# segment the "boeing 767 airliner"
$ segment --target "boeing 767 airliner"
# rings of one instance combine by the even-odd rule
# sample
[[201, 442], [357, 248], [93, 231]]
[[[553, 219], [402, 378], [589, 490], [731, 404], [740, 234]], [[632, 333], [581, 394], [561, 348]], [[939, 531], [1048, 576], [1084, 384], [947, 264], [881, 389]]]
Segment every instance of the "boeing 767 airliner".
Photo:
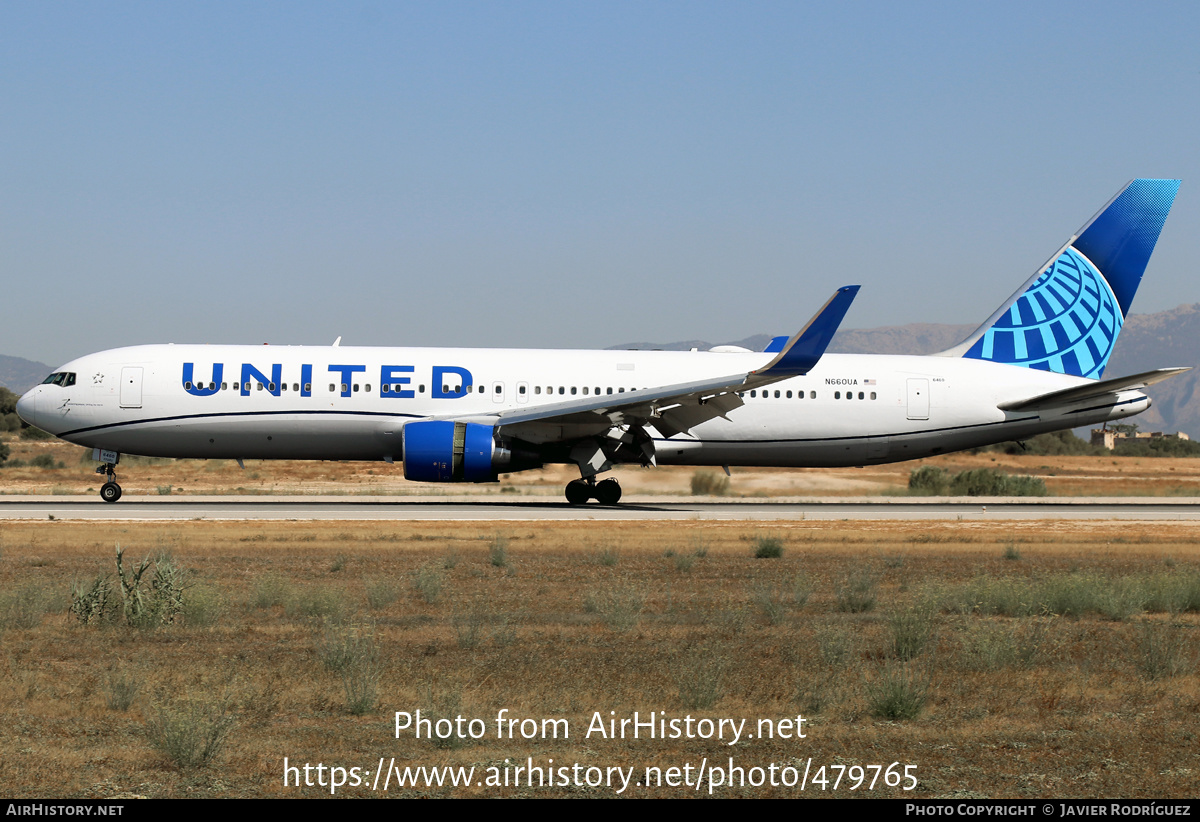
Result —
[[1107, 381], [1101, 378], [1175, 196], [1179, 180], [1134, 179], [959, 346], [932, 356], [825, 354], [859, 286], [841, 287], [800, 332], [757, 353], [727, 345], [705, 352], [465, 349], [441, 348], [147, 345], [103, 351], [68, 362], [17, 402], [21, 419], [70, 442], [92, 447], [106, 479], [100, 497], [112, 503], [122, 495], [114, 473], [121, 454], [185, 458], [366, 460], [402, 461], [405, 478], [427, 482], [491, 482], [501, 474], [562, 462], [577, 465], [582, 476], [565, 487], [568, 502], [616, 504], [622, 493], [615, 479], [596, 479], [617, 464], [799, 467], [864, 465], [907, 460], [1127, 417], [1148, 409], [1151, 401], [1139, 389], [1188, 369], [1168, 368]]

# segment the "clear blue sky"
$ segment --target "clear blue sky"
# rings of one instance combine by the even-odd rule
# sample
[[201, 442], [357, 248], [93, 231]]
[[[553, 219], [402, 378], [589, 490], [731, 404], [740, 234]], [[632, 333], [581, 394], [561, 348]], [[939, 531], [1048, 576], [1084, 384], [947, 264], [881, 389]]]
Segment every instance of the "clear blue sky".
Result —
[[981, 321], [1132, 176], [1180, 177], [1185, 181], [1133, 309], [1140, 314], [1200, 300], [1200, 3], [780, 3], [378, 2], [28, 3], [3, 0], [0, 4], [0, 262], [4, 283], [0, 352], [55, 364], [100, 348], [147, 342], [328, 343], [343, 334], [346, 344], [598, 347], [634, 340], [727, 339], [795, 331], [838, 285], [863, 284], [846, 326]]

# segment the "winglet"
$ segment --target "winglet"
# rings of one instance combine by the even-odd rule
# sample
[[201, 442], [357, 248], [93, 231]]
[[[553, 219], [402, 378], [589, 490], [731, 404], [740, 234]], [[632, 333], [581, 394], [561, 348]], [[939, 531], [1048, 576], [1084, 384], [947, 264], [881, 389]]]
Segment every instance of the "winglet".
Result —
[[804, 375], [816, 365], [824, 353], [859, 290], [859, 285], [840, 287], [817, 313], [780, 351], [766, 366], [751, 373], [750, 377], [765, 377], [782, 378]]

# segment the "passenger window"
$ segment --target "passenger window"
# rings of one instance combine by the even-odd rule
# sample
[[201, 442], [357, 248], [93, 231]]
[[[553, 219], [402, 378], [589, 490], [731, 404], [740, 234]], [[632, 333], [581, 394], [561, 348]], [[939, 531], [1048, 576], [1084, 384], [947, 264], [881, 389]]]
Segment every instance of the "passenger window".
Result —
[[370, 392], [371, 390], [371, 384], [365, 384], [364, 388], [365, 392]]
[[444, 394], [449, 393], [449, 388], [447, 384], [443, 384], [442, 387], [442, 393]]
[[418, 393], [424, 393], [425, 386], [421, 383], [418, 387]]
[[752, 398], [756, 398], [757, 394], [756, 390], [751, 390], [750, 394]]
[[257, 390], [261, 392], [264, 388], [264, 384], [260, 383], [257, 383]]
[[793, 391], [789, 390], [786, 393], [786, 398], [790, 399], [791, 397], [792, 399], [792, 392]]
[[499, 395], [502, 391], [502, 386], [498, 383], [494, 388], [494, 393]]
[[870, 399], [872, 400], [876, 400], [877, 398], [876, 392], [870, 392]]
[[280, 385], [281, 391], [287, 391], [289, 386], [285, 383], [284, 383]]
[[577, 388], [573, 386], [572, 388], [571, 386], [571, 394], [576, 396], [577, 392]]
[[221, 385], [221, 390], [228, 390], [228, 383], [224, 381]]
[[816, 391], [811, 391], [810, 394], [810, 399], [816, 399], [817, 395]]
[[840, 391], [835, 391], [834, 398], [836, 399], [840, 399], [841, 397]]
[[293, 391], [298, 391], [299, 389], [299, 384], [293, 384]]
[[479, 394], [480, 393], [484, 393], [485, 391], [485, 386], [481, 385], [480, 385], [478, 389]]
[[565, 387], [561, 386], [560, 385], [558, 391], [559, 395], [563, 395], [565, 392]]
[[534, 391], [535, 395], [540, 395], [542, 390], [540, 386], [535, 386], [535, 387]]
[[[331, 392], [335, 392], [336, 390], [335, 384], [329, 384], [329, 391]], [[235, 388], [237, 387], [235, 382]]]
[[613, 394], [613, 390], [611, 386], [606, 389], [606, 394], [609, 395]]
[[779, 399], [781, 395], [779, 390], [775, 390], [774, 393], [774, 397]]
[[382, 393], [389, 393], [390, 389], [390, 387], [387, 383], [382, 386]]
[[359, 384], [353, 384], [353, 392], [357, 393], [358, 392], [360, 388]]
[[858, 399], [862, 400], [863, 398], [864, 400], [864, 393], [862, 392], [858, 392]]
[[190, 381], [185, 381], [184, 386], [185, 390], [189, 390], [190, 391], [192, 389], [193, 385]]
[[518, 393], [522, 395], [526, 394], [526, 386], [522, 384], [518, 388]]
[[589, 390], [587, 386], [583, 387], [583, 394], [586, 395], [589, 393]]
[[343, 383], [342, 385], [341, 383], [341, 392], [346, 394], [349, 390], [349, 386], [347, 384]]
[[304, 386], [304, 391], [310, 393], [311, 393], [312, 389], [312, 387], [311, 383], [305, 383]]

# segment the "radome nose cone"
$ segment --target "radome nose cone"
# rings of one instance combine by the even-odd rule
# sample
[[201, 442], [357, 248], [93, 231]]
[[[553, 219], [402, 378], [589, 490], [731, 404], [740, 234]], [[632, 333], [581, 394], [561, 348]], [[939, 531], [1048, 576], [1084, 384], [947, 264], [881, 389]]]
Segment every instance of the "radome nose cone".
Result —
[[20, 397], [16, 404], [16, 411], [19, 417], [26, 423], [32, 426], [36, 426], [35, 415], [35, 396], [39, 388], [35, 387]]

